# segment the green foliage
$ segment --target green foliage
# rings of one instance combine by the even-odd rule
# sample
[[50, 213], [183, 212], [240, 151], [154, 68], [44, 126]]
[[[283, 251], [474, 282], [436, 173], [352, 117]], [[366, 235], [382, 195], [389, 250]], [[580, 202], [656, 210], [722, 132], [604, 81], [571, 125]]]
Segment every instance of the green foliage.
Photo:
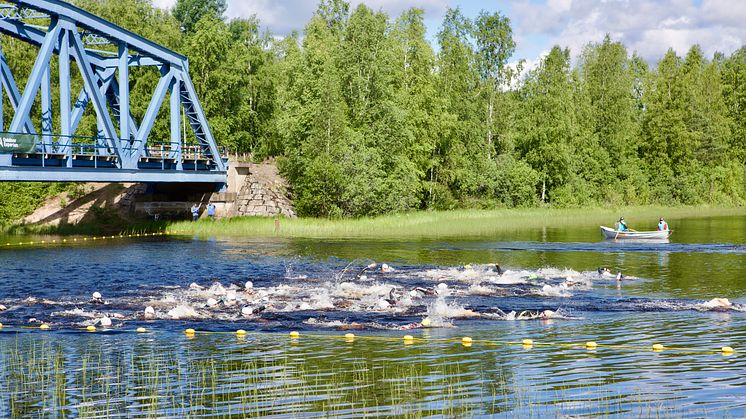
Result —
[[573, 176], [575, 165], [573, 150], [577, 127], [572, 97], [573, 91], [570, 69], [570, 59], [569, 50], [555, 46], [537, 69], [532, 71], [524, 85], [522, 97], [523, 103], [519, 149], [526, 162], [542, 175], [542, 186], [540, 194], [542, 202], [547, 200], [552, 201], [553, 190], [562, 186]]
[[[74, 0], [78, 6], [188, 56], [191, 76], [217, 142], [233, 150], [252, 153], [254, 159], [276, 158], [284, 175], [289, 179], [298, 213], [306, 216], [357, 217], [431, 209], [558, 206], [684, 204], [745, 205], [746, 194], [746, 46], [728, 56], [706, 57], [696, 45], [682, 58], [671, 50], [652, 66], [608, 36], [586, 46], [575, 61], [569, 50], [556, 45], [528, 74], [522, 74], [522, 61], [513, 64], [516, 45], [509, 19], [499, 12], [483, 12], [471, 20], [457, 8], [447, 10], [436, 36], [437, 49], [427, 40], [424, 11], [413, 7], [395, 18], [361, 4], [352, 10], [345, 0], [322, 0], [302, 33], [279, 38], [262, 31], [258, 18], [225, 20], [226, 0], [178, 0], [171, 12], [154, 8], [149, 0]], [[51, 186], [3, 184], [0, 220], [18, 219], [60, 188]], [[136, 120], [142, 119], [160, 75], [152, 68], [131, 69], [131, 109]], [[5, 36], [2, 47], [19, 85], [25, 84], [38, 48]], [[171, 135], [165, 105], [150, 135], [153, 142]], [[77, 132], [96, 134], [96, 118], [89, 106]], [[73, 70], [72, 90], [81, 89], [81, 77]], [[51, 83], [58, 83], [54, 67]], [[4, 109], [12, 109], [6, 97]]]
[[19, 219], [31, 213], [50, 196], [65, 191], [70, 185], [61, 183], [36, 183], [16, 182], [12, 183], [6, 182], [0, 182], [0, 210], [0, 225]]
[[733, 122], [733, 127], [732, 134], [727, 141], [728, 153], [734, 159], [744, 165], [746, 165], [746, 45], [733, 53], [729, 58], [725, 59], [720, 68], [723, 87], [723, 98], [727, 110], [727, 114]]
[[196, 30], [196, 26], [201, 19], [205, 18], [222, 19], [224, 13], [226, 9], [226, 0], [177, 0], [176, 4], [173, 9], [173, 15], [179, 22], [181, 27], [184, 32], [190, 33]]

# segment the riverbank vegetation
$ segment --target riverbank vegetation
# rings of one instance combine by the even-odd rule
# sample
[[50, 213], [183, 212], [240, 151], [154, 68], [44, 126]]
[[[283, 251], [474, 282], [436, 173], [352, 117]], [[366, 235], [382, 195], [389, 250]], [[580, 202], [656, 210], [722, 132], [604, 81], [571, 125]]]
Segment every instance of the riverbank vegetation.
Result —
[[[706, 56], [697, 44], [682, 56], [670, 50], [656, 62], [647, 62], [608, 35], [575, 52], [558, 44], [531, 69], [514, 54], [516, 44], [509, 19], [496, 10], [469, 19], [458, 9], [447, 10], [433, 44], [427, 39], [423, 10], [414, 8], [392, 17], [361, 4], [353, 9], [343, 0], [322, 0], [303, 31], [280, 38], [264, 31], [256, 18], [226, 20], [224, 0], [178, 0], [172, 11], [155, 9], [148, 0], [75, 0], [77, 5], [188, 56], [192, 78], [217, 141], [233, 150], [252, 153], [256, 160], [275, 156], [291, 185], [298, 215], [320, 217], [360, 217], [420, 210], [482, 209], [549, 206], [556, 208], [596, 206], [708, 204], [734, 207], [746, 204], [746, 46], [728, 55]], [[153, 69], [132, 68], [132, 112], [137, 120], [142, 118], [159, 76]], [[35, 48], [10, 39], [2, 46], [19, 84], [23, 84], [33, 64]], [[79, 135], [96, 134], [96, 116], [89, 108], [80, 124]], [[151, 138], [168, 138], [168, 118], [159, 118]], [[53, 193], [39, 185], [29, 194]], [[0, 218], [17, 217], [17, 213], [0, 213]], [[73, 79], [75, 89], [83, 83]]]
[[549, 227], [587, 227], [591, 225], [613, 225], [622, 213], [632, 228], [655, 230], [658, 217], [665, 216], [668, 221], [684, 218], [709, 217], [736, 215], [746, 215], [746, 208], [670, 207], [646, 206], [642, 207], [579, 209], [538, 209], [464, 210], [417, 212], [351, 219], [296, 218], [238, 217], [214, 221], [204, 220], [197, 222], [180, 222], [167, 225], [164, 231], [177, 234], [216, 236], [277, 237], [326, 238], [446, 238], [489, 236], [504, 232]]

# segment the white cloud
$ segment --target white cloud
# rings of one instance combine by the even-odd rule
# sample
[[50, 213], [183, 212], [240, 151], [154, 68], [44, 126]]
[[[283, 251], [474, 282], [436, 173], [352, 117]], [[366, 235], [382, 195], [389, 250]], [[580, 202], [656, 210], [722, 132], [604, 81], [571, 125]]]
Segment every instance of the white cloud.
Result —
[[[477, 6], [493, 10], [500, 8], [511, 20], [519, 50], [528, 56], [520, 57], [536, 62], [541, 51], [548, 50], [555, 44], [571, 48], [573, 55], [578, 55], [589, 42], [600, 42], [607, 33], [615, 40], [623, 42], [631, 54], [634, 50], [650, 62], [656, 62], [671, 47], [680, 55], [684, 55], [693, 44], [699, 44], [709, 57], [717, 50], [728, 54], [746, 43], [746, 0], [704, 0], [698, 5], [692, 0], [516, 0], [506, 3], [480, 0]], [[227, 0], [227, 18], [257, 16], [263, 26], [276, 36], [284, 36], [295, 30], [301, 32], [318, 6], [318, 0]], [[411, 6], [424, 9], [429, 26], [439, 25], [446, 8], [460, 6], [465, 10], [473, 9], [477, 0], [350, 0], [352, 10], [362, 2], [374, 10], [384, 10], [393, 20]], [[176, 0], [153, 0], [156, 6], [164, 8], [172, 7]]]
[[350, 0], [352, 10], [362, 3], [374, 10], [384, 10], [393, 20], [403, 12], [411, 8], [420, 8], [424, 10], [426, 16], [442, 16], [449, 4], [448, 0], [363, 0]]
[[[227, 0], [226, 17], [231, 18], [244, 18], [256, 15], [262, 26], [268, 29], [273, 34], [277, 36], [285, 36], [296, 30], [301, 33], [317, 8], [318, 0]], [[386, 12], [393, 20], [407, 9], [414, 7], [424, 9], [426, 18], [439, 19], [444, 13], [449, 4], [449, 0], [349, 0], [351, 11], [362, 3], [376, 11], [381, 10]], [[154, 0], [153, 5], [165, 9], [173, 7], [177, 0]]]
[[153, 5], [156, 7], [163, 9], [168, 9], [174, 6], [176, 2], [176, 0], [153, 0]]
[[[284, 36], [295, 30], [301, 32], [310, 19], [313, 13], [317, 8], [318, 2], [311, 0], [253, 0], [249, 1], [241, 0], [228, 0], [226, 13], [229, 18], [246, 17], [256, 15], [263, 26], [268, 28], [274, 34]], [[404, 11], [413, 7], [422, 8], [427, 16], [441, 16], [448, 6], [449, 0], [350, 0], [351, 11], [362, 3], [374, 10], [383, 10], [394, 19]]]
[[301, 32], [316, 8], [316, 2], [304, 0], [286, 0], [282, 1], [270, 0], [253, 0], [249, 1], [233, 0], [227, 1], [227, 9], [226, 13], [229, 18], [244, 17], [256, 15], [262, 26], [268, 28], [271, 33], [279, 35], [286, 35], [295, 30]]
[[549, 0], [544, 5], [528, 0], [521, 0], [513, 5], [517, 33], [532, 33], [549, 35], [551, 43], [569, 47], [576, 56], [588, 42], [600, 42], [608, 32], [613, 39], [623, 42], [630, 52], [636, 51], [652, 63], [661, 58], [670, 47], [680, 55], [684, 55], [693, 44], [700, 44], [705, 53], [710, 56], [717, 51], [729, 53], [743, 45], [746, 40], [746, 2], [721, 0], [705, 0], [699, 6], [690, 0]]

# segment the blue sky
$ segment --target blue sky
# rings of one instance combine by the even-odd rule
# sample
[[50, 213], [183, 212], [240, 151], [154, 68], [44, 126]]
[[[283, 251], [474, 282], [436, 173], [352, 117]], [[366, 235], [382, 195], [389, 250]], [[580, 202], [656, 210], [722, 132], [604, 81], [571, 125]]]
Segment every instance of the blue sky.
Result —
[[[699, 44], [709, 57], [716, 51], [729, 54], [746, 43], [746, 0], [486, 0], [349, 0], [353, 8], [362, 2], [375, 10], [382, 10], [395, 17], [408, 7], [424, 8], [429, 35], [433, 40], [448, 7], [460, 7], [465, 16], [474, 17], [483, 9], [489, 12], [497, 11], [510, 18], [517, 46], [513, 60], [526, 59], [529, 66], [536, 62], [555, 44], [570, 48], [574, 56], [579, 54], [585, 44], [602, 41], [604, 34], [609, 33], [614, 40], [622, 41], [631, 52], [635, 51], [653, 64], [671, 47], [682, 56], [694, 44]], [[315, 0], [227, 0], [229, 18], [256, 15], [265, 27], [275, 35], [285, 35], [294, 30], [301, 32], [318, 4]], [[156, 6], [167, 8], [174, 4], [176, 0], [153, 0]]]

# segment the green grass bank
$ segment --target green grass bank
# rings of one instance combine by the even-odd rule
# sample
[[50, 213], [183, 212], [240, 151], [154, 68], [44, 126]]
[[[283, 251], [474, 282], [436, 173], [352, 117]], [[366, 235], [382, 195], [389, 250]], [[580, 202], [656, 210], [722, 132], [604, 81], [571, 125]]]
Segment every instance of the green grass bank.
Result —
[[217, 220], [201, 220], [197, 222], [178, 222], [167, 225], [165, 229], [168, 233], [226, 236], [323, 238], [390, 238], [415, 237], [428, 238], [488, 236], [503, 232], [539, 228], [546, 226], [558, 226], [562, 227], [612, 225], [622, 214], [631, 227], [637, 229], [654, 229], [659, 217], [663, 216], [668, 220], [696, 217], [708, 217], [746, 215], [746, 208], [676, 207], [644, 206], [646, 207], [565, 209], [511, 209], [489, 210], [461, 210], [437, 212], [419, 212], [390, 215], [372, 218], [346, 219], [335, 220], [311, 218], [282, 218], [276, 219], [261, 217], [240, 217]]

